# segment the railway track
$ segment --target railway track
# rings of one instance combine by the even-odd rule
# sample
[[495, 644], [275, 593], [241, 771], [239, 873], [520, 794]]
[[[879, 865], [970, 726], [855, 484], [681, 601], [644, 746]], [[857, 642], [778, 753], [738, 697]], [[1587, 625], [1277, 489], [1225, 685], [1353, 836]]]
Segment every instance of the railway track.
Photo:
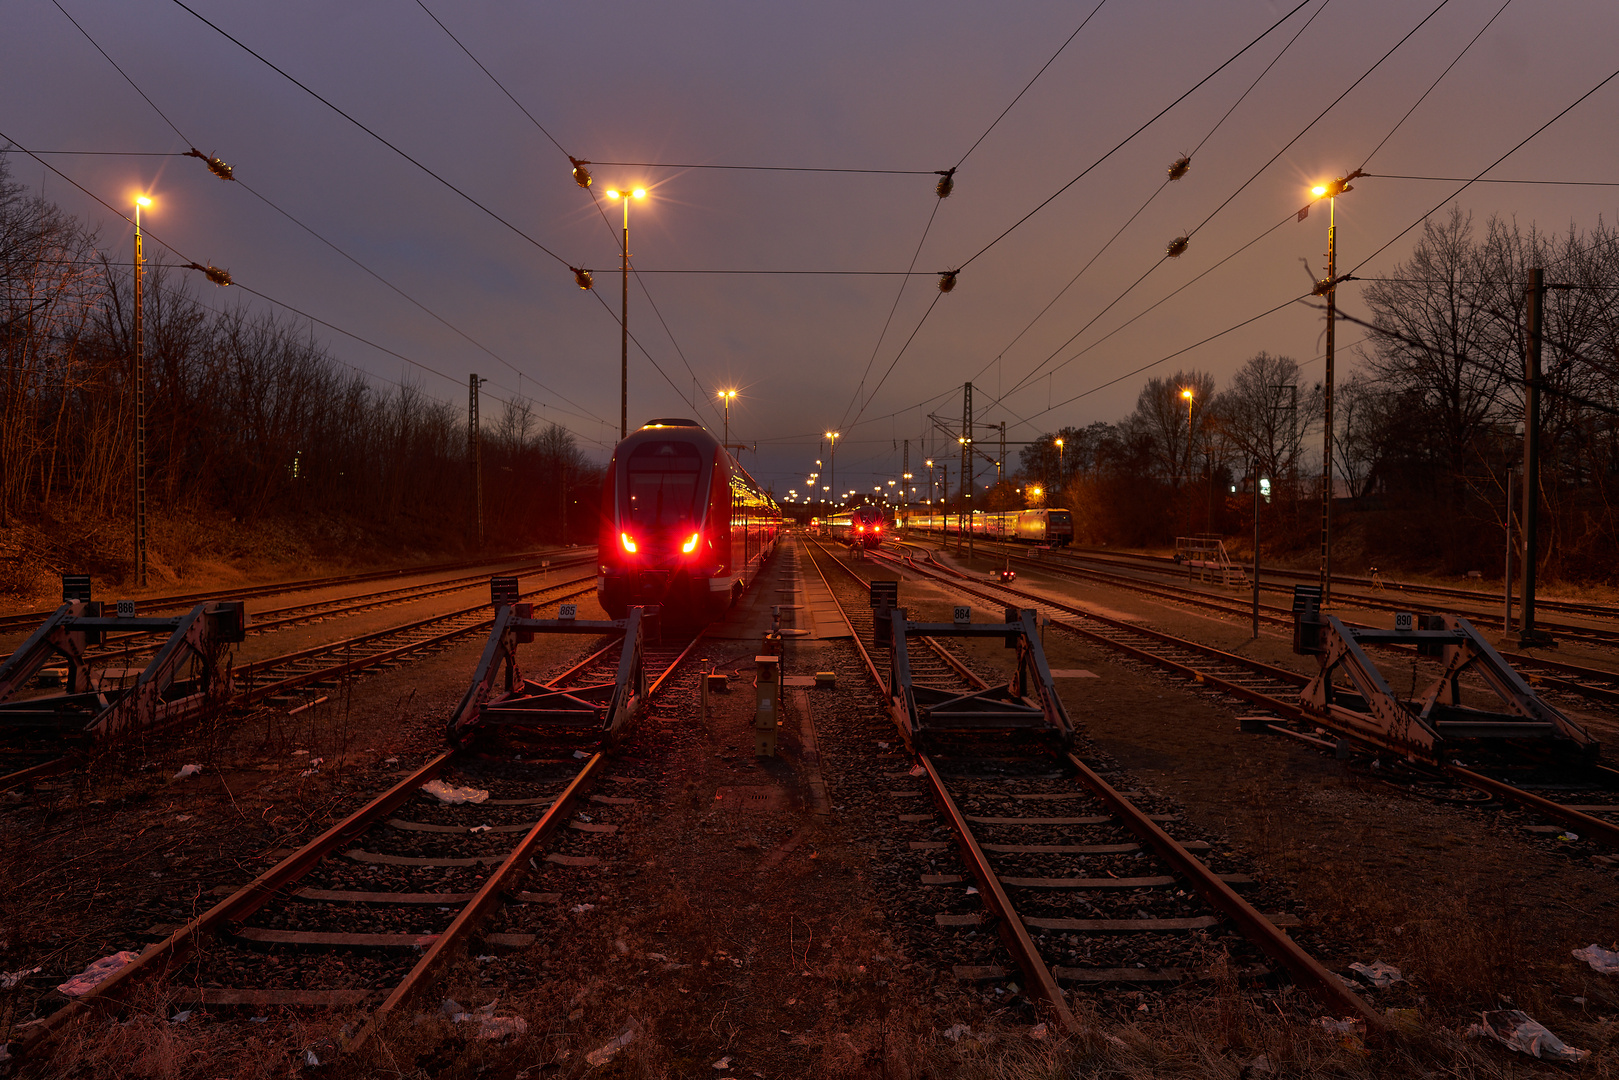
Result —
[[[378, 631], [320, 645], [243, 665], [234, 670], [235, 693], [220, 703], [219, 708], [240, 708], [262, 703], [290, 704], [298, 700], [292, 696], [300, 690], [334, 688], [340, 680], [367, 671], [395, 666], [491, 626], [492, 616], [489, 604], [480, 604]], [[79, 767], [84, 761], [77, 751], [66, 755], [34, 748], [24, 753], [30, 760], [0, 776], [0, 792]], [[594, 576], [557, 581], [522, 594], [524, 600], [537, 603], [557, 603], [591, 593], [596, 585]]]
[[[1043, 549], [1038, 556], [1031, 555], [1029, 547], [978, 539], [986, 553], [1024, 567], [1085, 579], [1185, 602], [1247, 618], [1253, 610], [1250, 601], [1224, 601], [1209, 594], [1080, 564], [1087, 558]], [[1334, 594], [1340, 602], [1376, 610], [1456, 613], [1485, 626], [1501, 617], [1500, 607], [1460, 607], [1451, 602], [1422, 603], [1420, 597], [1470, 601], [1475, 605], [1490, 599], [1474, 591], [1437, 586], [1374, 584], [1368, 579], [1334, 577]], [[1537, 616], [1536, 628], [1566, 639], [1603, 647], [1619, 645], [1619, 629], [1547, 621]], [[1563, 601], [1537, 601], [1537, 612], [1554, 611], [1610, 620], [1619, 619], [1619, 607]], [[1169, 576], [1185, 574], [1172, 560], [1141, 556], [1143, 571]], [[1291, 623], [1290, 608], [1261, 605], [1261, 619], [1272, 624]], [[1310, 584], [1318, 581], [1317, 575], [1294, 571], [1265, 569], [1264, 574]], [[1262, 592], [1289, 594], [1292, 587], [1260, 580]], [[1346, 582], [1362, 586], [1366, 591], [1349, 593], [1340, 588]], [[1117, 567], [1120, 560], [1088, 558]], [[1391, 590], [1399, 592], [1398, 598], [1382, 594]], [[1251, 574], [1251, 566], [1237, 568]], [[1523, 657], [1524, 663], [1534, 663], [1533, 658]]]
[[[1014, 548], [1008, 559], [1021, 568], [1083, 580], [1099, 581], [1166, 601], [1248, 621], [1252, 613], [1252, 603], [1226, 599], [1193, 589], [1152, 583], [1122, 575], [1063, 566], [1048, 556], [1032, 558]], [[1504, 649], [1499, 653], [1540, 688], [1553, 688], [1598, 704], [1619, 706], [1619, 672]], [[1293, 618], [1290, 608], [1261, 604], [1260, 619], [1268, 625], [1285, 629], [1291, 634]], [[1380, 605], [1391, 611], [1412, 610], [1411, 606], [1388, 602]], [[1363, 628], [1366, 624], [1346, 619], [1346, 625]], [[929, 548], [915, 544], [918, 551], [931, 552]]]
[[[328, 1064], [337, 1050], [358, 1050], [475, 944], [479, 974], [508, 986], [542, 978], [518, 954], [555, 923], [560, 904], [588, 905], [591, 870], [613, 857], [618, 816], [634, 812], [636, 776], [608, 776], [610, 750], [576, 738], [530, 736], [516, 755], [456, 750], [439, 754], [195, 919], [165, 931], [163, 939], [84, 997], [19, 1030], [13, 1046], [24, 1055], [37, 1053], [81, 1016], [128, 1002], [138, 989], [162, 980], [169, 1001], [183, 1008], [349, 1007], [363, 1010], [364, 1021], [342, 1047], [311, 1048], [311, 1064]], [[646, 649], [649, 697], [674, 684], [699, 636]], [[600, 648], [545, 682], [556, 689], [613, 678], [617, 649]], [[480, 1012], [461, 1016], [486, 1031], [522, 1022]], [[547, 892], [523, 890], [526, 875], [543, 874]]]
[[[1325, 749], [1337, 749], [1340, 741], [1317, 728], [1318, 721], [1297, 705], [1297, 690], [1309, 680], [1300, 674], [1138, 625], [1118, 621], [1004, 585], [988, 584], [944, 568], [910, 563], [906, 569], [954, 591], [997, 606], [1033, 607], [1054, 627], [1258, 707], [1269, 715], [1252, 721], [1272, 731], [1305, 739]], [[1619, 771], [1597, 763], [1572, 776], [1566, 768], [1531, 756], [1519, 759], [1490, 761], [1472, 769], [1454, 762], [1413, 771], [1422, 782], [1445, 780], [1514, 803], [1554, 823], [1529, 826], [1536, 831], [1564, 831], [1619, 849]], [[1557, 799], [1545, 797], [1539, 791], [1555, 791]]]
[[[1481, 603], [1500, 599], [1479, 590], [1334, 573], [1334, 587], [1346, 585], [1371, 591], [1460, 599]], [[1084, 559], [1118, 565], [1142, 565], [1177, 573], [1181, 570], [1171, 557], [1128, 553], [1103, 553], [1092, 550], [1069, 548], [1063, 557], [1073, 559]], [[1619, 605], [1566, 600], [1536, 596], [1536, 611], [1555, 611], [1598, 618], [1619, 619]], [[1319, 572], [1266, 568], [1265, 575], [1303, 583], [1316, 583], [1319, 579]], [[1247, 574], [1252, 572], [1251, 564], [1238, 564]]]
[[[474, 566], [488, 567], [488, 560], [467, 560], [423, 566], [294, 580], [255, 586], [234, 587], [224, 591], [232, 599], [249, 599], [413, 576], [464, 570]], [[180, 612], [200, 602], [221, 599], [222, 590], [214, 590], [141, 598], [139, 602], [141, 609], [150, 614]], [[0, 614], [0, 634], [31, 629], [53, 613], [53, 609]], [[514, 555], [509, 558], [521, 565], [533, 564], [529, 570], [537, 568], [543, 556], [561, 556], [562, 552], [552, 553], [537, 551]], [[470, 581], [486, 579], [492, 571], [486, 569], [463, 580]], [[502, 570], [503, 573], [515, 573], [519, 570]]]
[[[1279, 965], [1334, 1012], [1383, 1030], [1383, 1018], [1282, 931], [1299, 920], [1287, 912], [1264, 916], [1237, 892], [1255, 884], [1200, 839], [1171, 837], [1180, 820], [1168, 806], [1153, 807], [1141, 793], [1121, 792], [1081, 758], [1051, 745], [997, 738], [956, 740], [943, 750], [917, 754], [915, 767], [895, 777], [906, 789], [889, 792], [898, 805], [921, 812], [930, 800], [935, 811], [900, 814], [915, 830], [903, 868], [937, 895], [936, 928], [959, 936], [957, 976], [966, 981], [1001, 980], [1009, 975], [990, 931], [997, 931], [1030, 994], [1047, 1002], [1064, 1030], [1078, 1030], [1067, 996], [1106, 987], [1157, 986], [1199, 981], [1234, 967], [1249, 978], [1269, 974], [1268, 962]], [[884, 687], [884, 668], [870, 647], [873, 617], [858, 591], [868, 583], [823, 549], [815, 561], [849, 623], [873, 681]], [[914, 681], [965, 694], [987, 688], [990, 683], [936, 641], [925, 639], [929, 652], [910, 651]]]

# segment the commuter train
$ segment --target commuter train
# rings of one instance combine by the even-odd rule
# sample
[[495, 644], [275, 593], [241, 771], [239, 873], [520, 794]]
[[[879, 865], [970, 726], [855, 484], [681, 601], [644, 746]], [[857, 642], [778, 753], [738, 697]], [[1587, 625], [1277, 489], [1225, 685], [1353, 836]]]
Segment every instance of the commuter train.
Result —
[[[1007, 539], [1060, 547], [1068, 546], [1074, 540], [1072, 513], [1066, 509], [1051, 508], [1001, 512], [975, 512], [970, 517], [969, 534], [995, 539]], [[956, 514], [928, 513], [911, 513], [905, 520], [906, 527], [957, 536], [961, 530], [961, 516]]]
[[852, 545], [857, 544], [867, 549], [879, 547], [884, 537], [884, 533], [892, 531], [891, 525], [881, 508], [871, 506], [861, 506], [848, 511], [832, 515], [828, 520], [828, 527], [833, 538], [841, 542]]
[[612, 618], [622, 618], [630, 605], [660, 604], [669, 621], [705, 623], [722, 613], [757, 575], [777, 542], [783, 517], [777, 503], [696, 420], [658, 418], [630, 435], [615, 448], [602, 488], [597, 599]]

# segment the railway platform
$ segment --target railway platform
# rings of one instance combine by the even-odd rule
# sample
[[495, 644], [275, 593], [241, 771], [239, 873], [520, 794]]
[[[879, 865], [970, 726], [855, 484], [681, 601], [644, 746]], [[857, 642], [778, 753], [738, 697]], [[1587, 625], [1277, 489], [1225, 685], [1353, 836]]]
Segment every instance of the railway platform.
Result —
[[752, 588], [709, 631], [711, 637], [730, 640], [759, 640], [773, 627], [772, 607], [779, 606], [781, 613], [780, 628], [784, 640], [828, 640], [849, 637], [850, 633], [828, 588], [819, 575], [804, 565], [799, 538], [793, 534], [781, 539], [777, 550]]

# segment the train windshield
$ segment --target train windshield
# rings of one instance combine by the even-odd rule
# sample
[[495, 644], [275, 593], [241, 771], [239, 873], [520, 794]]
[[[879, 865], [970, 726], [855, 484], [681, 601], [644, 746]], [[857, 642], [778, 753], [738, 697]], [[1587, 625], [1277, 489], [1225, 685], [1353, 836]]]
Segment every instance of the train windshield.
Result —
[[703, 476], [703, 458], [694, 444], [676, 441], [645, 442], [634, 450], [626, 464], [628, 502], [625, 511], [626, 522], [648, 528], [672, 528], [692, 522], [698, 517], [699, 490]]
[[1070, 511], [1064, 510], [1051, 510], [1049, 513], [1049, 524], [1066, 526], [1071, 525], [1071, 515]]

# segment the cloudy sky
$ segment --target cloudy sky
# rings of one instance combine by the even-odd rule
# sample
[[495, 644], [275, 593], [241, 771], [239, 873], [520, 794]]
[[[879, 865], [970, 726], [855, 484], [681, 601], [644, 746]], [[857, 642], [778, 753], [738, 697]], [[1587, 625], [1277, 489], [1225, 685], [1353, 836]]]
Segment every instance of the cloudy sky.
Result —
[[[541, 3], [374, 0], [249, 4], [196, 0], [13, 0], [0, 6], [0, 133], [14, 177], [98, 227], [104, 248], [128, 258], [131, 225], [68, 181], [122, 212], [149, 190], [148, 259], [218, 264], [260, 296], [196, 283], [204, 303], [294, 308], [336, 357], [387, 389], [403, 381], [464, 409], [468, 374], [485, 375], [484, 416], [526, 397], [603, 461], [619, 428], [619, 211], [604, 189], [642, 185], [650, 194], [631, 209], [629, 420], [694, 415], [718, 432], [717, 390], [735, 386], [731, 439], [758, 446], [743, 461], [781, 494], [803, 481], [826, 430], [839, 429], [838, 486], [867, 488], [897, 475], [905, 438], [913, 460], [951, 440], [928, 416], [960, 417], [962, 383], [972, 380], [978, 421], [1007, 423], [1008, 441], [1127, 414], [1146, 378], [1196, 367], [1223, 383], [1258, 349], [1292, 356], [1321, 378], [1322, 315], [1295, 300], [1324, 269], [1326, 207], [1297, 223], [1310, 184], [1360, 167], [1370, 174], [1338, 201], [1339, 272], [1385, 275], [1407, 256], [1424, 214], [1451, 206], [1557, 230], [1615, 215], [1619, 78], [1590, 93], [1618, 70], [1619, 5], [1607, 0], [1306, 0], [1118, 0], [961, 2]], [[193, 146], [232, 164], [241, 183], [223, 183], [183, 152]], [[589, 193], [573, 183], [567, 154], [596, 163]], [[1475, 176], [1589, 93], [1484, 177], [1526, 183], [1460, 183]], [[1338, 336], [1342, 371], [1363, 332], [1346, 324]], [[935, 170], [959, 167], [949, 199], [934, 196]], [[1193, 158], [1185, 178], [1168, 184], [1165, 169], [1182, 154]], [[568, 266], [594, 270], [596, 290], [581, 292]], [[1346, 311], [1365, 314], [1353, 283], [1338, 290]], [[956, 289], [940, 294], [937, 272], [960, 267]], [[1166, 244], [1190, 234], [1185, 254], [1168, 260]]]

